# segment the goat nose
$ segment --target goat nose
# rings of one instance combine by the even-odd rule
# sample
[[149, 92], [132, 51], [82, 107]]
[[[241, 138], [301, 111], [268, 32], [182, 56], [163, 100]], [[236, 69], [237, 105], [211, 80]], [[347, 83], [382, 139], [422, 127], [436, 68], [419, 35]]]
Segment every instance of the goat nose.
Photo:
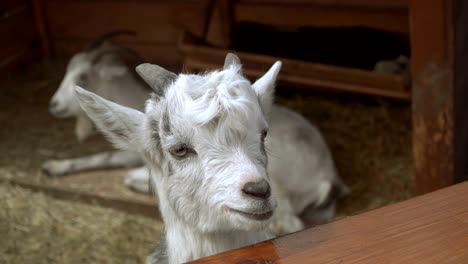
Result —
[[270, 187], [267, 181], [266, 180], [262, 180], [258, 182], [249, 182], [244, 185], [242, 189], [242, 192], [248, 195], [253, 197], [265, 199], [269, 198], [270, 194]]

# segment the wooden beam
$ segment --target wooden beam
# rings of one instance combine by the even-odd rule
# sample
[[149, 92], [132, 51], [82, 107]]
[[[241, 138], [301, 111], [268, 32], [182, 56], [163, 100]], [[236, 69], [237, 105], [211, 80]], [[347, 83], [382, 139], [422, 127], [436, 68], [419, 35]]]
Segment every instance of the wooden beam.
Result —
[[17, 180], [13, 180], [5, 179], [0, 177], [0, 183], [4, 184], [5, 183], [27, 189], [34, 192], [40, 192], [57, 199], [78, 202], [86, 204], [97, 205], [122, 211], [131, 214], [135, 214], [156, 219], [161, 221], [161, 216], [156, 203], [139, 202], [122, 199], [111, 198], [98, 194], [86, 193], [86, 192], [56, 187], [43, 184], [33, 183]]
[[335, 5], [294, 4], [292, 3], [271, 5], [254, 3], [247, 3], [243, 2], [234, 4], [234, 21], [239, 22], [244, 21], [253, 22], [275, 26], [282, 28], [297, 28], [299, 25], [304, 27], [308, 26], [323, 27], [341, 27], [364, 26], [381, 30], [400, 33], [407, 34], [409, 30], [408, 23], [408, 12], [407, 8], [388, 8], [350, 7]]
[[465, 0], [456, 0], [454, 8], [455, 38], [454, 37], [455, 47], [455, 74], [454, 72], [455, 78], [454, 82], [455, 88], [455, 97], [454, 101], [455, 117], [454, 135], [455, 147], [455, 182], [460, 182], [468, 180], [468, 112], [466, 107], [468, 102], [468, 77], [467, 73], [468, 69], [468, 2]]
[[379, 263], [417, 264], [437, 263], [454, 264], [468, 263], [468, 182], [453, 186], [425, 195], [347, 218], [268, 241], [197, 260], [188, 263], [201, 263], [205, 264], [216, 263], [248, 264], [252, 263], [267, 264], [278, 263], [285, 264], [308, 263], [364, 263], [368, 264]]
[[416, 192], [422, 194], [453, 184], [454, 174], [454, 165], [453, 161], [454, 147], [454, 137], [453, 133], [454, 119], [454, 92], [453, 77], [454, 71], [453, 54], [454, 50], [453, 39], [453, 0], [411, 0], [409, 5], [410, 17], [412, 68], [412, 76], [413, 80], [412, 93], [414, 168]]

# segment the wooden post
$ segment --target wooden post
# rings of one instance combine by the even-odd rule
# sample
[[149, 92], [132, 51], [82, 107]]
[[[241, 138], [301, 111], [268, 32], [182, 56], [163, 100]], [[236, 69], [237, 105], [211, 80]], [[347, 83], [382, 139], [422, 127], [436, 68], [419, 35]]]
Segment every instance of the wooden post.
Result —
[[412, 92], [414, 167], [416, 190], [418, 194], [426, 193], [452, 184], [454, 180], [454, 63], [454, 47], [453, 0], [409, 0], [410, 21], [413, 87]]
[[456, 0], [454, 6], [454, 13], [455, 35], [454, 39], [455, 49], [454, 73], [455, 77], [454, 83], [455, 87], [455, 97], [454, 101], [455, 117], [454, 135], [455, 149], [455, 182], [460, 182], [468, 180], [468, 113], [467, 109], [468, 93], [468, 9], [468, 2], [465, 0]]
[[210, 21], [208, 21], [208, 27], [206, 31], [205, 40], [206, 42], [221, 48], [225, 48], [229, 47], [231, 41], [230, 38], [231, 31], [233, 24], [233, 4], [231, 0], [220, 0], [215, 2], [214, 8], [212, 9], [212, 13], [210, 16]]

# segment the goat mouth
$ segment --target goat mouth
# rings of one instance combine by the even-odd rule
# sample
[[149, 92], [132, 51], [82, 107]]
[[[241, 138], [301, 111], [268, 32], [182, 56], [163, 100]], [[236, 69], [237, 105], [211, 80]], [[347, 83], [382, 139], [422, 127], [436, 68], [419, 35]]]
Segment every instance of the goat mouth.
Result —
[[262, 213], [253, 213], [237, 210], [232, 208], [228, 208], [233, 212], [239, 214], [247, 218], [260, 221], [269, 219], [273, 214], [273, 211], [270, 211]]

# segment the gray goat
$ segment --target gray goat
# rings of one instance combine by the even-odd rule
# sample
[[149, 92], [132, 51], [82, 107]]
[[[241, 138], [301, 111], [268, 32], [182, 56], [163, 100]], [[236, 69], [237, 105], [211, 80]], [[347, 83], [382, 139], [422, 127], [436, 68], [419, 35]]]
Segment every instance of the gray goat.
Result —
[[[50, 101], [49, 110], [52, 115], [58, 118], [65, 118], [72, 117], [76, 118], [75, 135], [81, 143], [96, 131], [92, 122], [81, 108], [75, 95], [74, 86], [79, 85], [109, 100], [134, 109], [143, 110], [145, 101], [149, 96], [151, 90], [125, 63], [119, 55], [123, 53], [129, 54], [141, 61], [137, 53], [127, 48], [114, 44], [108, 40], [113, 37], [121, 34], [134, 35], [132, 31], [113, 31], [98, 37], [83, 51], [76, 54], [69, 61], [65, 75], [58, 89]], [[44, 171], [50, 175], [57, 176], [88, 170], [116, 168], [123, 167], [134, 167], [143, 165], [143, 161], [134, 153], [127, 151], [111, 151], [74, 159], [56, 160], [47, 160], [42, 167]], [[147, 181], [146, 169], [140, 168], [129, 172], [126, 182], [130, 187], [142, 191], [147, 191], [148, 186], [147, 182], [138, 181], [140, 174]]]

